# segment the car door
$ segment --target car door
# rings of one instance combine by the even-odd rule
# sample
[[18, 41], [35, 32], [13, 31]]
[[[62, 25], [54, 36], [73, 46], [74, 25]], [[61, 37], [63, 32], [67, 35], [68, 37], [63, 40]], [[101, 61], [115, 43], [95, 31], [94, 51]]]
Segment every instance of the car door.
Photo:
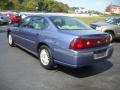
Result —
[[116, 30], [117, 34], [120, 38], [120, 18], [117, 19]]
[[37, 49], [37, 45], [39, 41], [40, 36], [39, 32], [40, 34], [41, 32], [46, 26], [46, 24], [44, 23], [46, 23], [44, 18], [39, 16], [33, 16], [29, 23], [28, 23], [26, 27], [22, 27], [22, 33], [24, 40], [24, 47], [33, 52], [34, 53], [35, 53], [37, 52], [36, 47]]
[[25, 41], [23, 28], [25, 28], [30, 21], [31, 19], [31, 17], [28, 17], [24, 19], [17, 27], [15, 25], [13, 28], [14, 30], [13, 35], [15, 43], [18, 44], [18, 45], [23, 47], [25, 44], [24, 45]]

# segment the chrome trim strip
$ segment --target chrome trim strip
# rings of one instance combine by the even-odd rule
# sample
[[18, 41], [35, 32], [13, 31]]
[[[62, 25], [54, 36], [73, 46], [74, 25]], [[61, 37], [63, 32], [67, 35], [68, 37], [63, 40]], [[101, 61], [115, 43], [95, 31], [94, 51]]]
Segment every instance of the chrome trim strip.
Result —
[[28, 49], [21, 45], [17, 43], [14, 44], [20, 47], [33, 54], [36, 56], [38, 56], [38, 54]]
[[34, 44], [35, 44], [35, 41], [30, 40], [17, 35], [13, 35], [15, 36], [22, 39]]

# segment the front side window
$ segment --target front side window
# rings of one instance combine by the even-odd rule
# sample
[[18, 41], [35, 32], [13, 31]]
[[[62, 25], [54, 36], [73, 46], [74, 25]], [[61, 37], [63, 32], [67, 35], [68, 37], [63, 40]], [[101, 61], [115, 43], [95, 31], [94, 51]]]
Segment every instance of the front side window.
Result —
[[59, 29], [62, 30], [79, 30], [88, 29], [92, 29], [90, 27], [79, 20], [71, 17], [61, 16], [53, 16], [51, 17], [50, 18], [50, 19], [55, 26]]
[[108, 23], [111, 24], [117, 24], [117, 19], [115, 18], [111, 18], [105, 21]]
[[32, 18], [32, 19], [28, 26], [30, 26], [30, 28], [38, 29], [42, 29], [46, 28], [48, 24], [46, 20], [42, 17], [36, 17]]
[[20, 26], [23, 27], [28, 27], [26, 26], [30, 23], [31, 17], [27, 17], [24, 19], [23, 20]]

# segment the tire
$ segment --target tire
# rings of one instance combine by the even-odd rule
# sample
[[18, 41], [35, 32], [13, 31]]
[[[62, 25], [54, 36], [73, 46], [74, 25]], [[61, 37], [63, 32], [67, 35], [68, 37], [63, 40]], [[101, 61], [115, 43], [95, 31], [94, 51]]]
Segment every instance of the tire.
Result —
[[46, 69], [50, 70], [54, 69], [55, 64], [54, 64], [51, 52], [49, 48], [46, 46], [44, 45], [40, 47], [39, 50], [39, 59], [42, 66], [43, 67]]
[[12, 24], [12, 22], [13, 21], [9, 20], [8, 24]]
[[1, 23], [0, 21], [0, 25], [3, 25], [2, 21]]
[[8, 44], [13, 47], [14, 46], [14, 42], [11, 34], [9, 32], [8, 37]]
[[111, 39], [109, 40], [112, 42], [114, 40], [115, 36], [113, 32], [108, 32], [106, 33], [110, 34]]

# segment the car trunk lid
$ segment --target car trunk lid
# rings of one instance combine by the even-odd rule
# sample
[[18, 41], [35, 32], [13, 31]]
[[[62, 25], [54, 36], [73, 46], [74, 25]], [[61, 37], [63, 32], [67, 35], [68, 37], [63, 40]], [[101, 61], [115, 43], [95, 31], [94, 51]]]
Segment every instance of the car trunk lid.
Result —
[[81, 38], [101, 38], [106, 36], [107, 34], [106, 33], [94, 30], [62, 30], [62, 32], [73, 35], [77, 36]]
[[77, 36], [79, 38], [74, 38], [71, 42], [69, 48], [72, 49], [76, 50], [90, 48], [100, 47], [101, 46], [110, 44], [110, 36], [108, 34], [101, 32], [100, 32], [93, 30], [69, 30], [71, 31], [66, 30], [62, 32], [64, 32], [65, 33]]

